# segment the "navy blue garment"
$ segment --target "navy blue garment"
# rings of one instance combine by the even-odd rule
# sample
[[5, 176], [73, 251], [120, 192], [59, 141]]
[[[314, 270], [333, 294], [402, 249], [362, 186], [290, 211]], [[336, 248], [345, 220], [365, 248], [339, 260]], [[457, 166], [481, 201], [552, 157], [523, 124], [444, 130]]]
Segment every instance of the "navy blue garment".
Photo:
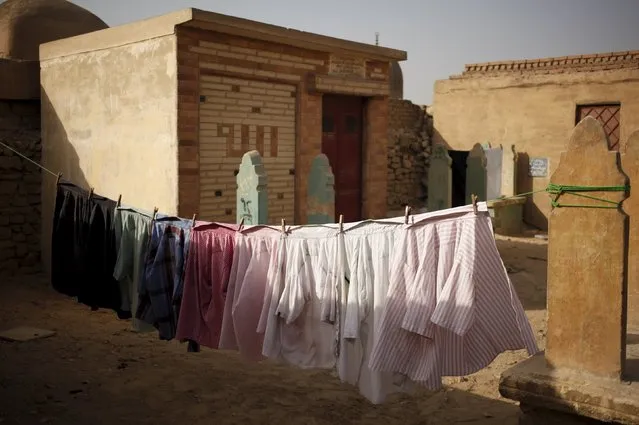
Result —
[[170, 340], [175, 337], [182, 295], [184, 269], [189, 245], [191, 222], [174, 217], [165, 217], [154, 220], [143, 277], [140, 281], [136, 318], [154, 326], [158, 329], [160, 339]]

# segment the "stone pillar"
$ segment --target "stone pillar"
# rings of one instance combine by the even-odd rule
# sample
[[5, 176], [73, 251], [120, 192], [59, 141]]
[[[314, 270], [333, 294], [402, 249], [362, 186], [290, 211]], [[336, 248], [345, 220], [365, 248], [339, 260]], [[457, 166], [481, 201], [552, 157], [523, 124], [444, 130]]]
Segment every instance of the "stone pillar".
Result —
[[634, 334], [639, 334], [639, 131], [635, 131], [628, 139], [625, 153], [622, 157], [622, 166], [625, 173], [629, 178], [632, 186], [636, 188], [633, 192], [631, 187], [630, 197], [623, 203], [623, 209], [629, 216], [629, 236], [628, 259], [628, 280], [627, 321], [628, 331]]
[[[626, 357], [625, 291], [627, 278], [628, 218], [620, 208], [588, 208], [594, 206], [612, 206], [604, 202], [565, 193], [556, 199], [558, 203], [577, 207], [553, 207], [549, 217], [548, 278], [547, 303], [548, 316], [546, 353], [531, 357], [502, 374], [499, 392], [505, 397], [520, 401], [524, 418], [521, 423], [535, 422], [531, 415], [549, 415], [554, 411], [572, 414], [576, 421], [583, 417], [626, 424], [639, 423], [639, 387], [623, 382]], [[621, 186], [629, 184], [619, 165], [619, 153], [608, 150], [607, 138], [600, 123], [592, 117], [587, 117], [576, 126], [550, 182], [559, 185], [590, 186]], [[627, 195], [624, 191], [601, 191], [586, 194], [616, 203], [622, 202]], [[554, 423], [545, 419], [542, 423]]]
[[515, 145], [511, 145], [510, 148], [503, 150], [502, 167], [501, 190], [501, 194], [506, 197], [514, 196], [518, 194], [517, 183], [517, 169], [518, 155], [515, 149]]
[[268, 220], [267, 176], [262, 163], [262, 159], [258, 151], [252, 150], [243, 155], [237, 178], [237, 205], [236, 209], [237, 213], [236, 217], [238, 224], [244, 218], [244, 225], [267, 224]]
[[440, 144], [435, 146], [431, 155], [428, 176], [428, 211], [435, 211], [450, 208], [452, 207], [452, 161], [445, 146]]
[[335, 206], [334, 175], [331, 168], [328, 157], [324, 154], [319, 154], [312, 162], [308, 180], [308, 192], [307, 197], [308, 201], [307, 212], [307, 224], [324, 224], [334, 222], [335, 218]]
[[499, 198], [502, 194], [502, 170], [503, 150], [502, 146], [494, 148], [484, 148], [486, 159], [486, 180], [487, 184], [486, 191], [486, 195], [487, 201]]
[[471, 196], [474, 194], [478, 197], [478, 201], [487, 201], [487, 195], [486, 191], [487, 187], [487, 173], [486, 169], [487, 163], [485, 152], [481, 144], [475, 144], [471, 151], [470, 151], [467, 159], [466, 186], [465, 200], [466, 204], [471, 204], [472, 200]]

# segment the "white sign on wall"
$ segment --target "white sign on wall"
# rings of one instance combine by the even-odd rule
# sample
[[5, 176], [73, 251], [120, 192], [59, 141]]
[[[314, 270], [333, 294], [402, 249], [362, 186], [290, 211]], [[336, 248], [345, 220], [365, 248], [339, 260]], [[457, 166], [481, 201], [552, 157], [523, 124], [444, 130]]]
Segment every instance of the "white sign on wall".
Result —
[[549, 158], [535, 157], [537, 158], [529, 158], [529, 177], [548, 177], [549, 162]]

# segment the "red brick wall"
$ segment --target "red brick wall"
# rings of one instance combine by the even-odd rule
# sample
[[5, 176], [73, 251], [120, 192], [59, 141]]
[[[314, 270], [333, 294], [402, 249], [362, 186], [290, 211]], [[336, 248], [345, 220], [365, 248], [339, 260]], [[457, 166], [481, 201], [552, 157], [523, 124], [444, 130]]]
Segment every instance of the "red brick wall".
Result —
[[[228, 221], [235, 221], [235, 194], [234, 172], [239, 166], [240, 158], [235, 158], [235, 150], [256, 149], [255, 128], [242, 134], [249, 139], [235, 144], [230, 151], [209, 132], [200, 102], [200, 95], [218, 99], [216, 105], [207, 114], [215, 120], [233, 120], [237, 123], [251, 123], [257, 119], [277, 121], [277, 115], [264, 115], [266, 109], [273, 111], [267, 98], [242, 87], [255, 85], [249, 81], [288, 85], [297, 89], [291, 92], [295, 100], [294, 148], [295, 156], [292, 163], [283, 158], [290, 152], [280, 136], [279, 145], [280, 155], [272, 155], [274, 150], [267, 148], [263, 157], [266, 171], [269, 176], [269, 222], [276, 223], [282, 218], [300, 223], [306, 223], [307, 181], [312, 159], [321, 152], [321, 137], [322, 93], [309, 85], [315, 76], [328, 75], [329, 54], [190, 28], [178, 28], [178, 43], [179, 114], [178, 118], [180, 175], [179, 180], [179, 214], [185, 216], [201, 211], [212, 211], [210, 202], [216, 202], [214, 210], [219, 212], [217, 216], [201, 218]], [[382, 217], [386, 210], [386, 198], [378, 195], [386, 193], [387, 100], [383, 97], [368, 102], [367, 115], [371, 121], [367, 128], [364, 144], [364, 212], [370, 217]], [[383, 82], [389, 68], [384, 62], [365, 61], [366, 75], [359, 78], [340, 76], [339, 86], [344, 90], [370, 91], [372, 95], [385, 93]], [[216, 85], [235, 78], [237, 82], [233, 96]], [[217, 183], [224, 195], [211, 201], [211, 195], [202, 193]], [[213, 162], [220, 164], [218, 171], [209, 171]], [[213, 85], [211, 78], [221, 81]], [[250, 107], [249, 102], [262, 105]], [[290, 175], [290, 168], [294, 168], [294, 176]], [[255, 112], [264, 116], [255, 118]], [[208, 147], [203, 150], [204, 139]], [[225, 105], [231, 104], [233, 112]]]
[[365, 115], [365, 135], [363, 165], [363, 206], [362, 213], [364, 218], [385, 218], [387, 209], [387, 167], [389, 98], [369, 98], [366, 104]]
[[178, 158], [179, 169], [178, 188], [178, 214], [184, 218], [198, 212], [199, 208], [199, 126], [199, 79], [200, 75], [198, 54], [189, 52], [188, 47], [197, 43], [197, 38], [191, 33], [179, 28], [177, 32], [178, 40], [178, 50], [177, 54], [178, 68]]

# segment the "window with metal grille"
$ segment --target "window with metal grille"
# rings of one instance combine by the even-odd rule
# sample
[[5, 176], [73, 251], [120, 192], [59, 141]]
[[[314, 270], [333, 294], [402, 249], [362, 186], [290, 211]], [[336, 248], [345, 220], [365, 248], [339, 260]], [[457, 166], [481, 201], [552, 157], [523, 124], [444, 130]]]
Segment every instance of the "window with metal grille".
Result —
[[596, 119], [601, 123], [608, 138], [608, 144], [609, 150], [615, 151], [619, 151], [620, 143], [620, 103], [609, 103], [606, 104], [577, 105], [576, 116], [576, 124], [588, 116], [590, 116]]

